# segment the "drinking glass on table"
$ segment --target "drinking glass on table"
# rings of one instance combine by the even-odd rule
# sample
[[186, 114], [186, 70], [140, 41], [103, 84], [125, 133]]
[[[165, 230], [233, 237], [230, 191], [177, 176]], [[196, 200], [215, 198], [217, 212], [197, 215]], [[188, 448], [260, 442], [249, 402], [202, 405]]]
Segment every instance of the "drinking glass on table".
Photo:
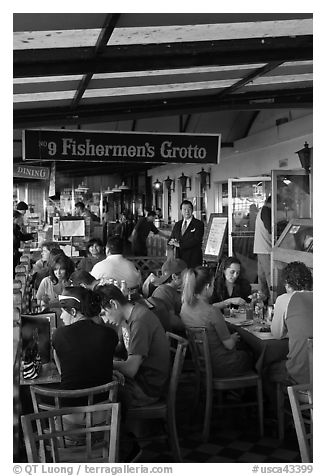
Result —
[[247, 303], [245, 304], [246, 320], [253, 320], [254, 311], [253, 307], [251, 303]]
[[224, 316], [225, 318], [229, 318], [230, 316], [230, 307], [228, 304], [223, 310]]

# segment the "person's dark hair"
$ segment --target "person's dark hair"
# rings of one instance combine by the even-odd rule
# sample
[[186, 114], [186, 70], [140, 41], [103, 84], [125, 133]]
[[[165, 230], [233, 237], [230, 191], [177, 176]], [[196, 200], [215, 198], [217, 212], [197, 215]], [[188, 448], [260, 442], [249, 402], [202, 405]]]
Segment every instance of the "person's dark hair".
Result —
[[72, 273], [70, 277], [70, 281], [72, 282], [73, 286], [78, 286], [82, 284], [89, 285], [91, 285], [96, 279], [88, 272], [84, 270], [77, 270]]
[[82, 210], [86, 209], [85, 208], [85, 204], [82, 202], [80, 201], [75, 204], [75, 208], [80, 208]]
[[235, 257], [226, 257], [223, 262], [221, 267], [222, 271], [224, 271], [229, 268], [232, 264], [238, 264], [240, 267], [240, 271], [241, 269], [241, 263], [239, 259]]
[[[62, 295], [59, 299], [61, 307], [69, 312], [73, 308], [81, 312], [82, 315], [89, 318], [99, 315], [101, 309], [99, 296], [91, 290], [81, 287], [66, 287], [63, 291]], [[62, 299], [62, 296], [66, 297], [66, 299]]]
[[25, 202], [21, 201], [17, 204], [16, 209], [19, 210], [28, 210], [28, 206]]
[[120, 305], [125, 305], [129, 302], [127, 298], [116, 285], [108, 284], [106, 285], [98, 285], [94, 288], [94, 292], [100, 297], [100, 300], [102, 308], [111, 308], [110, 301], [111, 299], [118, 301]]
[[283, 269], [282, 274], [285, 283], [292, 287], [295, 290], [312, 290], [312, 274], [308, 267], [302, 262], [295, 261], [290, 263]]
[[87, 253], [89, 253], [89, 248], [95, 244], [98, 244], [103, 250], [103, 243], [101, 239], [97, 238], [93, 238], [89, 240], [86, 247]]
[[193, 269], [191, 268], [185, 271], [183, 277], [183, 283], [182, 302], [192, 306], [196, 300], [196, 294], [200, 294], [203, 290], [206, 285], [211, 283], [213, 279], [214, 274], [211, 268], [202, 266], [199, 266]]
[[23, 216], [18, 210], [14, 210], [13, 213], [13, 219], [21, 218]]
[[109, 237], [107, 241], [106, 247], [110, 254], [122, 254], [123, 250], [123, 242], [119, 236], [111, 236], [113, 237]]
[[156, 213], [153, 211], [149, 211], [147, 215], [147, 217], [156, 217]]
[[60, 247], [58, 243], [57, 242], [49, 241], [43, 241], [40, 246], [41, 248], [45, 247], [46, 248], [51, 252], [51, 250], [56, 249], [60, 249]]
[[65, 256], [65, 254], [61, 248], [52, 248], [50, 251], [50, 252], [47, 264], [49, 268], [52, 266], [54, 261], [57, 256], [61, 255]]
[[193, 212], [193, 205], [191, 201], [187, 200], [183, 200], [180, 205], [180, 210], [181, 210], [183, 205], [187, 205], [191, 206]]
[[239, 289], [238, 287], [242, 288], [241, 287], [242, 280], [243, 280], [241, 263], [239, 259], [235, 257], [225, 257], [222, 262], [221, 267], [216, 277], [214, 284], [214, 292], [212, 297], [214, 300], [214, 296], [223, 296], [225, 287], [225, 270], [229, 268], [232, 264], [236, 264], [240, 265], [240, 272], [237, 278], [234, 283], [235, 287], [234, 291], [237, 293]]
[[[73, 272], [75, 268], [74, 262], [62, 252], [56, 256], [51, 259], [51, 263], [49, 263], [51, 281], [55, 284], [57, 284], [58, 280], [55, 275], [54, 272], [55, 267], [59, 264], [61, 268], [66, 270], [66, 275], [64, 279], [69, 280], [71, 275]], [[52, 252], [54, 251], [53, 249]]]

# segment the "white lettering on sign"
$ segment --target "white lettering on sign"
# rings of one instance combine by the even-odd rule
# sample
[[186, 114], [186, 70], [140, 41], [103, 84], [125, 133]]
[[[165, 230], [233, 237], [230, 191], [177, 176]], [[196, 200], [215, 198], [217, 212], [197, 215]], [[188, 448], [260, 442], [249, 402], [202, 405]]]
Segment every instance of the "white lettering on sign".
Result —
[[189, 159], [204, 159], [208, 153], [204, 147], [201, 147], [190, 145], [187, 147], [173, 147], [172, 142], [168, 141], [164, 141], [161, 146], [160, 151], [162, 158]]
[[121, 157], [126, 156], [133, 157], [152, 158], [155, 154], [155, 148], [147, 142], [142, 146], [126, 145], [104, 145], [100, 144], [96, 145], [91, 143], [90, 139], [86, 139], [84, 143], [77, 144], [75, 140], [70, 138], [62, 138], [62, 155], [67, 156], [94, 156]]
[[17, 171], [19, 173], [25, 175], [23, 176], [27, 176], [39, 178], [46, 178], [47, 174], [47, 170], [43, 169], [31, 169], [26, 167], [18, 166]]
[[57, 146], [55, 142], [51, 141], [52, 142], [48, 142], [48, 149], [49, 155], [53, 156], [55, 155], [57, 150]]
[[[62, 138], [62, 156], [77, 156], [108, 157], [153, 158], [155, 155], [155, 147], [147, 142], [140, 146], [115, 144], [113, 145], [93, 144], [90, 139], [86, 139], [84, 143], [77, 143], [73, 138]], [[179, 160], [196, 159], [204, 160], [207, 155], [207, 151], [205, 147], [200, 147], [197, 145], [189, 145], [185, 147], [173, 146], [173, 142], [169, 141], [164, 141], [161, 145], [160, 150], [160, 154], [163, 159], [166, 158]]]

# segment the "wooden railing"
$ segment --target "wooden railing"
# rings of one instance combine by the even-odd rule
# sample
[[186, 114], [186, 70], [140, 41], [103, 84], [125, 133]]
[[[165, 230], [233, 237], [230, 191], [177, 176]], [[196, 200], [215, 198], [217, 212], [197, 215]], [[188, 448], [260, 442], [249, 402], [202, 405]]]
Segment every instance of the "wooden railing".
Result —
[[147, 244], [148, 256], [161, 257], [166, 257], [167, 248], [167, 244], [168, 238], [166, 238], [162, 236], [154, 235], [150, 235], [147, 239]]
[[166, 259], [165, 255], [161, 257], [157, 256], [139, 256], [135, 257], [129, 256], [128, 260], [132, 261], [136, 267], [136, 268], [140, 270], [143, 282], [152, 271], [155, 275], [161, 269], [162, 265]]

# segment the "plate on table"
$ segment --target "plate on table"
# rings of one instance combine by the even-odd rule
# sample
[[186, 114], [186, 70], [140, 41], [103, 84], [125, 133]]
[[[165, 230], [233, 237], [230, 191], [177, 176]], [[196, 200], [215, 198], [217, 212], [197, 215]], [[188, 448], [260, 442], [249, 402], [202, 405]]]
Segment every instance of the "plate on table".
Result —
[[247, 320], [249, 321], [245, 321], [240, 324], [238, 324], [242, 327], [249, 326], [253, 325], [254, 321], [252, 320]]

